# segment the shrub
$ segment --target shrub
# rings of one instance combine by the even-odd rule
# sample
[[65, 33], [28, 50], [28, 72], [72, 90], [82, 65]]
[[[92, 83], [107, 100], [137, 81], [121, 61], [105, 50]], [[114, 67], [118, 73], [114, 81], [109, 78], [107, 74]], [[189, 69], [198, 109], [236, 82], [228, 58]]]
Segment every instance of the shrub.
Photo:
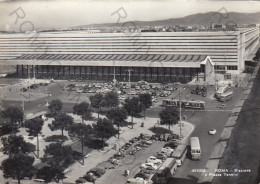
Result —
[[109, 144], [102, 142], [102, 140], [98, 139], [88, 139], [90, 140], [86, 140], [84, 144], [88, 146], [89, 148], [98, 149], [104, 148], [103, 147], [103, 143], [105, 148]]

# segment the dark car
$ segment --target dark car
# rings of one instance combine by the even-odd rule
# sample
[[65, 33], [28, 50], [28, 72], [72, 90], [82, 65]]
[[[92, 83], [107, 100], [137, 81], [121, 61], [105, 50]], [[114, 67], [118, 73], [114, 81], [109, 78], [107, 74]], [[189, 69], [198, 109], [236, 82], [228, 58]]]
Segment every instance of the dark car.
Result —
[[153, 174], [156, 172], [154, 169], [147, 167], [149, 168], [143, 169], [140, 171], [141, 173], [150, 174], [148, 175]]
[[135, 178], [140, 177], [138, 178], [143, 178], [144, 180], [148, 180], [148, 179], [150, 175], [142, 172], [137, 173], [134, 177]]
[[77, 184], [82, 184], [86, 183], [86, 179], [82, 177], [81, 177], [74, 182]]
[[179, 142], [175, 140], [171, 140], [173, 141], [168, 142], [163, 146], [166, 147], [171, 147], [169, 148], [175, 149], [179, 144]]
[[22, 88], [21, 90], [22, 92], [26, 92], [27, 90], [27, 88]]
[[98, 177], [101, 177], [104, 173], [105, 175], [106, 170], [101, 168], [96, 167], [91, 169], [85, 174], [93, 173], [96, 177], [100, 178]]
[[166, 160], [167, 156], [165, 154], [161, 153], [157, 153], [157, 155], [155, 157], [158, 159], [162, 160]]

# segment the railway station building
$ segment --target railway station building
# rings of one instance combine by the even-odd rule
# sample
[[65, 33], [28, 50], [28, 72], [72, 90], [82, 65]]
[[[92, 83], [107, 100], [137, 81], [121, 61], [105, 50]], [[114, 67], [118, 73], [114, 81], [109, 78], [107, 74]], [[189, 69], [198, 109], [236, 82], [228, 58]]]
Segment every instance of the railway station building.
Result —
[[33, 77], [40, 78], [69, 79], [106, 80], [111, 80], [114, 78], [120, 81], [128, 81], [129, 73], [132, 81], [144, 80], [152, 82], [160, 82], [164, 81], [169, 82], [188, 82], [192, 80], [210, 80], [214, 72], [219, 73], [241, 74], [245, 69], [245, 61], [249, 61], [252, 56], [259, 46], [259, 27], [246, 28], [228, 32], [222, 31], [186, 32], [150, 32], [88, 33], [82, 31], [48, 32], [33, 32], [28, 34], [16, 33], [11, 34], [4, 33], [0, 35], [0, 64], [5, 65], [12, 65], [16, 66], [16, 72], [14, 76], [21, 78]]

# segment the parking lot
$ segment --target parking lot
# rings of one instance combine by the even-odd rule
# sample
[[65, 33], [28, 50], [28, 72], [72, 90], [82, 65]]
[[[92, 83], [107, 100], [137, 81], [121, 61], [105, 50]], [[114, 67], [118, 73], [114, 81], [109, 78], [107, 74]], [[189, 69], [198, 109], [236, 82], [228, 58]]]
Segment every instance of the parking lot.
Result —
[[[144, 162], [147, 158], [153, 155], [156, 155], [156, 152], [159, 152], [165, 143], [165, 142], [154, 141], [153, 144], [147, 147], [143, 148], [134, 155], [131, 155], [127, 154], [124, 158], [120, 160], [119, 165], [114, 169], [108, 170], [105, 175], [96, 181], [97, 184], [110, 183], [125, 183], [128, 178], [132, 178], [141, 170], [140, 167]], [[124, 172], [126, 170], [129, 169], [130, 171], [130, 175], [125, 177]]]

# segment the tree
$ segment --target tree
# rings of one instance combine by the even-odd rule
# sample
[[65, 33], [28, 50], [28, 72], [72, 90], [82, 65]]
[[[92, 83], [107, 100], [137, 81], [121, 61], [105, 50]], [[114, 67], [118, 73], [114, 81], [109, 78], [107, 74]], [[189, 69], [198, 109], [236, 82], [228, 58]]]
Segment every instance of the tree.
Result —
[[131, 116], [132, 127], [133, 129], [133, 116], [135, 116], [139, 114], [142, 110], [142, 106], [138, 97], [134, 97], [132, 98], [127, 98], [125, 101], [124, 108], [128, 114], [129, 115]]
[[37, 117], [35, 118], [34, 118], [30, 120], [26, 120], [25, 123], [25, 128], [27, 128], [26, 130], [29, 134], [29, 136], [32, 136], [37, 138], [37, 149], [36, 147], [37, 154], [37, 158], [39, 158], [39, 142], [38, 135], [41, 133], [43, 124], [44, 124], [44, 122], [41, 118]]
[[75, 139], [81, 142], [82, 154], [82, 158], [83, 156], [82, 160], [83, 160], [82, 164], [84, 164], [84, 143], [85, 139], [87, 139], [90, 135], [91, 134], [93, 133], [93, 130], [91, 126], [89, 125], [88, 125], [81, 123], [75, 123], [71, 126], [70, 126], [69, 130], [67, 131], [69, 131], [69, 135], [70, 137]]
[[178, 123], [179, 118], [179, 114], [176, 108], [176, 107], [169, 106], [171, 107], [167, 107], [161, 111], [159, 115], [160, 117], [161, 124], [166, 125], [168, 125], [169, 127], [169, 132], [170, 130], [170, 126], [176, 124]]
[[24, 138], [21, 136], [11, 135], [7, 137], [3, 137], [1, 140], [3, 145], [2, 151], [3, 149], [3, 153], [8, 155], [11, 156], [12, 156], [19, 153], [27, 154], [33, 152], [35, 149], [35, 145], [32, 144], [25, 141], [24, 142]]
[[100, 110], [103, 105], [102, 106], [103, 100], [103, 94], [99, 93], [95, 94], [94, 96], [90, 96], [90, 100], [91, 104], [92, 107], [98, 109], [98, 117], [99, 119]]
[[113, 121], [114, 124], [117, 125], [118, 129], [118, 139], [120, 135], [120, 126], [127, 118], [127, 113], [123, 108], [115, 107], [117, 108], [113, 108], [108, 111], [106, 115], [107, 118]]
[[106, 118], [102, 119], [98, 119], [97, 123], [94, 126], [93, 124], [93, 129], [97, 137], [101, 138], [102, 140], [103, 146], [104, 148], [104, 138], [108, 138], [107, 139], [116, 134], [116, 131], [111, 121], [112, 120], [110, 120]]
[[49, 105], [48, 108], [50, 112], [51, 116], [54, 116], [60, 113], [62, 109], [63, 105], [61, 101], [58, 99], [54, 100], [52, 100]]
[[57, 130], [61, 130], [61, 134], [63, 138], [64, 134], [64, 130], [69, 129], [67, 128], [73, 124], [73, 118], [70, 116], [64, 113], [61, 113], [55, 116], [53, 121], [51, 122], [53, 123], [48, 125], [49, 127], [52, 131]]
[[104, 96], [103, 102], [103, 106], [108, 108], [117, 107], [119, 105], [118, 94], [116, 92], [112, 91], [111, 92], [107, 92]]
[[34, 158], [30, 156], [26, 155], [22, 153], [18, 153], [16, 154], [11, 156], [2, 162], [2, 166], [5, 179], [6, 178], [12, 177], [17, 179], [18, 180], [18, 184], [20, 184], [20, 180], [24, 178], [25, 177], [31, 177], [32, 173], [34, 169], [33, 166]]
[[23, 110], [21, 108], [17, 107], [11, 107], [13, 106], [9, 107], [5, 110], [2, 113], [3, 117], [11, 119], [10, 120], [10, 124], [11, 122], [12, 128], [18, 121], [19, 125], [23, 120], [24, 116]]
[[83, 124], [85, 119], [86, 120], [90, 119], [92, 115], [92, 111], [90, 107], [89, 103], [85, 102], [81, 102], [80, 104], [76, 104], [73, 108], [73, 113], [78, 115], [81, 116], [82, 120], [82, 122]]
[[46, 148], [44, 150], [44, 158], [47, 158], [47, 161], [51, 166], [65, 168], [69, 166], [73, 161], [74, 160], [72, 154], [73, 154], [73, 150], [72, 150], [71, 146], [67, 145], [63, 145], [60, 143], [51, 143], [50, 145], [46, 146]]
[[65, 178], [65, 174], [63, 172], [63, 168], [62, 168], [59, 166], [44, 166], [44, 167], [38, 170], [37, 171], [36, 177], [38, 178], [42, 178], [43, 179], [47, 182], [51, 182], [53, 180], [58, 183], [61, 180]]
[[143, 93], [145, 94], [140, 94], [139, 97], [142, 108], [142, 109], [144, 112], [144, 117], [145, 119], [145, 115], [146, 109], [150, 108], [150, 107], [152, 104], [152, 99], [150, 94], [148, 93]]

